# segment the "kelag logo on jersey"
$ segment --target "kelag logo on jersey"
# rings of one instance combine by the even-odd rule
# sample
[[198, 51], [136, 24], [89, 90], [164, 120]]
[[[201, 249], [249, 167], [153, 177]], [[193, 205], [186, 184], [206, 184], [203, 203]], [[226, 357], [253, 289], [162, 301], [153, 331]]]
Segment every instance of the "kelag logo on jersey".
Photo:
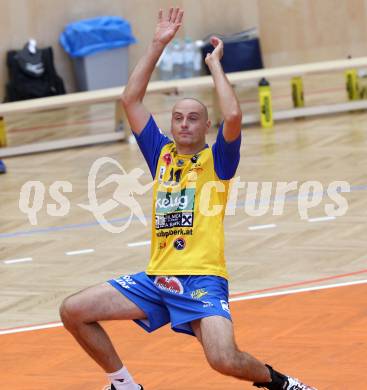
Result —
[[183, 189], [178, 192], [163, 192], [159, 191], [157, 194], [156, 207], [156, 214], [165, 214], [172, 213], [178, 211], [193, 211], [194, 207], [195, 189]]
[[194, 213], [195, 189], [188, 188], [175, 192], [157, 192], [155, 223], [156, 229], [161, 229], [185, 227], [193, 227]]

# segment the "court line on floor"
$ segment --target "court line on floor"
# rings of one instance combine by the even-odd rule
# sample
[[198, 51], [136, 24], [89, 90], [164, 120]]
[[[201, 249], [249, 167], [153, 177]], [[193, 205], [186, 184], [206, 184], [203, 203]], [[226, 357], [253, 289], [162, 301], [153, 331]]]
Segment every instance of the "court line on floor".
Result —
[[235, 298], [230, 298], [229, 302], [235, 302], [239, 301], [256, 299], [263, 298], [274, 297], [283, 295], [287, 295], [305, 292], [317, 291], [327, 289], [363, 284], [367, 284], [367, 279], [363, 280], [351, 281], [350, 282], [338, 283], [327, 285], [318, 286], [312, 287], [308, 287], [299, 289], [289, 290], [259, 294], [244, 296], [239, 296]]
[[253, 225], [248, 227], [248, 230], [256, 230], [267, 229], [274, 228], [278, 225], [274, 224], [265, 224], [263, 225]]
[[133, 247], [146, 246], [151, 244], [151, 241], [149, 240], [147, 241], [143, 241], [139, 242], [129, 243], [126, 245], [129, 247]]
[[322, 217], [310, 218], [309, 217], [308, 222], [319, 222], [335, 220], [337, 218], [334, 216], [324, 216], [326, 217]]
[[10, 334], [26, 332], [36, 330], [41, 330], [54, 328], [58, 327], [62, 327], [64, 325], [60, 322], [55, 322], [57, 323], [50, 323], [38, 325], [20, 327], [16, 328], [12, 328], [8, 329], [0, 330], [0, 335], [6, 335]]
[[[324, 285], [299, 289], [289, 290], [252, 295], [241, 296], [233, 297], [231, 294], [229, 302], [237, 302], [239, 301], [256, 299], [274, 297], [282, 295], [289, 295], [299, 293], [315, 291], [321, 290], [341, 287], [352, 286], [362, 284], [367, 284], [367, 280], [361, 280], [357, 281], [354, 281]], [[59, 327], [64, 326], [60, 321], [55, 323], [51, 323], [38, 325], [18, 327], [0, 330], [0, 335], [6, 335], [36, 330], [40, 330]]]
[[34, 259], [31, 257], [24, 257], [26, 258], [12, 259], [3, 261], [4, 264], [13, 264], [26, 262], [30, 262]]
[[82, 250], [78, 250], [65, 252], [65, 255], [69, 256], [73, 256], [78, 255], [92, 253], [96, 251], [93, 249], [84, 249]]
[[[98, 227], [102, 224], [95, 220], [94, 221], [83, 223], [75, 224], [71, 224], [35, 229], [26, 230], [9, 233], [0, 233], [0, 238], [12, 238], [20, 236], [29, 236], [39, 234], [49, 233], [62, 231], [69, 230], [74, 230], [93, 227]], [[122, 218], [118, 218], [107, 220], [106, 224], [109, 223], [113, 223], [126, 222], [130, 220], [130, 217], [124, 217]], [[139, 217], [132, 217], [131, 220], [134, 221], [139, 221]], [[145, 216], [146, 220], [151, 220], [151, 216]]]
[[312, 284], [327, 281], [339, 279], [347, 277], [359, 275], [367, 273], [367, 269], [357, 271], [348, 273], [333, 275], [326, 277], [297, 282], [281, 285], [273, 287], [255, 290], [250, 291], [246, 292], [235, 293], [231, 294], [231, 297], [246, 296], [251, 294], [255, 294], [268, 292], [276, 290], [284, 289], [292, 287], [302, 286], [308, 284]]

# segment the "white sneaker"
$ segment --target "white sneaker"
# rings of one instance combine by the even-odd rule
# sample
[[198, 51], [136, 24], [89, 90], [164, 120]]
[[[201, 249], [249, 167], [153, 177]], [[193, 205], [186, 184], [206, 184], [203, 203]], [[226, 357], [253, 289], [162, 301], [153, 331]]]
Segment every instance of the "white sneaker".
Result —
[[318, 390], [316, 389], [317, 388], [311, 387], [299, 381], [297, 378], [287, 377], [287, 380], [288, 382], [284, 388], [284, 390]]
[[302, 383], [298, 379], [284, 375], [276, 371], [270, 366], [266, 365], [269, 370], [272, 381], [269, 383], [256, 383], [252, 384], [256, 387], [272, 390], [318, 390], [315, 388]]
[[[116, 389], [113, 384], [110, 384], [106, 386], [101, 390], [116, 390]], [[140, 390], [144, 390], [143, 386], [139, 384], [139, 386], [138, 384]]]

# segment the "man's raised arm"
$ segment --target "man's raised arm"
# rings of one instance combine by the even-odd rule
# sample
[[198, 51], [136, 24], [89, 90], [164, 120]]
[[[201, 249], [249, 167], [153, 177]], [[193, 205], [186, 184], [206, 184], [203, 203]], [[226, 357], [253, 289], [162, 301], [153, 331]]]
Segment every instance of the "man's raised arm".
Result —
[[158, 21], [153, 39], [145, 54], [139, 61], [132, 73], [122, 95], [121, 101], [127, 115], [131, 128], [136, 134], [140, 134], [149, 119], [150, 113], [144, 105], [143, 101], [149, 81], [154, 70], [156, 64], [166, 46], [173, 38], [181, 25], [183, 16], [183, 10], [170, 8], [167, 16], [163, 16], [163, 10], [159, 10]]
[[223, 134], [224, 138], [228, 143], [238, 138], [241, 131], [242, 114], [238, 100], [231, 85], [230, 84], [222, 68], [220, 61], [223, 55], [223, 43], [218, 37], [211, 37], [211, 43], [215, 48], [213, 52], [207, 54], [205, 61], [211, 73], [213, 78], [221, 112], [223, 116], [224, 122]]

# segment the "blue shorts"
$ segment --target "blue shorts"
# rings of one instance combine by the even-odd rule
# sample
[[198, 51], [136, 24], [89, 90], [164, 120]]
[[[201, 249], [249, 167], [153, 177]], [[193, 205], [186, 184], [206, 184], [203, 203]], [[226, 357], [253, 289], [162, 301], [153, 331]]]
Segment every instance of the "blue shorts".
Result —
[[228, 301], [228, 283], [226, 279], [216, 276], [149, 276], [144, 272], [131, 275], [125, 275], [113, 280], [109, 280], [108, 282], [130, 300], [136, 304], [147, 316], [147, 320], [133, 320], [147, 331], [151, 332], [171, 322], [171, 326], [174, 331], [194, 335], [190, 322], [192, 321], [210, 316], [221, 316], [231, 320], [230, 311]]

